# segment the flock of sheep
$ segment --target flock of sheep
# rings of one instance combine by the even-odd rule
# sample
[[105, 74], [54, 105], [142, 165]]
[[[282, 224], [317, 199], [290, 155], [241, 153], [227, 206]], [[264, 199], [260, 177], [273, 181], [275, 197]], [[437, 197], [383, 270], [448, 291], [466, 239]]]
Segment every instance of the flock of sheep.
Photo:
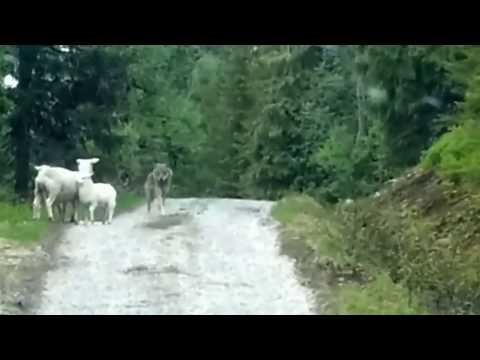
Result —
[[72, 222], [78, 223], [78, 210], [80, 204], [88, 206], [90, 223], [94, 223], [94, 212], [99, 205], [105, 209], [105, 214], [103, 220], [103, 224], [111, 224], [116, 206], [117, 193], [115, 189], [111, 184], [95, 183], [92, 181], [93, 171], [93, 165], [99, 162], [98, 158], [90, 159], [77, 159], [78, 170], [74, 171], [59, 167], [54, 167], [46, 165], [34, 166], [38, 173], [35, 179], [34, 184], [33, 219], [40, 219], [42, 204], [44, 203], [47, 211], [49, 220], [54, 221], [53, 209], [56, 209], [61, 220], [63, 221], [65, 217], [65, 211], [68, 204], [71, 204], [72, 210]]

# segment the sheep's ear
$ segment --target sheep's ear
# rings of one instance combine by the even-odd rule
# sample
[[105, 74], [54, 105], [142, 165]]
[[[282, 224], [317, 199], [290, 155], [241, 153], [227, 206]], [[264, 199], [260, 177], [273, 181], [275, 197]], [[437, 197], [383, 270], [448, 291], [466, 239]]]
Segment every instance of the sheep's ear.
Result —
[[98, 163], [100, 160], [99, 158], [93, 158], [92, 160], [91, 158], [91, 163], [94, 164]]
[[42, 167], [40, 166], [34, 166], [35, 170], [40, 171]]

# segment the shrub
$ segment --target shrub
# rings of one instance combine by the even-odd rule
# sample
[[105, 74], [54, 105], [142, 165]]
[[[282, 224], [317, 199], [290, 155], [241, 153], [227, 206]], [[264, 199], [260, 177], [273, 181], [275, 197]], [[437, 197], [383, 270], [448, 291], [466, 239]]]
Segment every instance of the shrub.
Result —
[[[468, 234], [474, 230], [459, 225], [455, 220], [447, 225], [439, 218], [444, 232], [438, 233], [437, 223], [419, 214], [415, 209], [398, 199], [391, 202], [379, 203], [370, 199], [359, 200], [350, 206], [338, 205], [336, 211], [305, 196], [290, 196], [273, 207], [273, 216], [283, 224], [282, 244], [287, 253], [295, 258], [300, 271], [309, 277], [318, 278], [316, 274], [332, 268], [322, 266], [325, 259], [331, 260], [334, 266], [329, 273], [347, 279], [359, 280], [362, 284], [347, 284], [336, 293], [341, 313], [412, 314], [429, 312], [452, 314], [480, 314], [480, 245], [476, 245]], [[471, 210], [467, 207], [466, 212], [457, 215], [466, 219]]]
[[452, 180], [457, 183], [464, 182], [462, 183], [478, 184], [480, 181], [480, 162], [477, 155], [480, 151], [480, 127], [470, 122], [468, 122], [463, 125], [455, 128], [446, 134], [427, 151], [424, 156], [421, 164], [424, 169], [434, 169], [441, 175]]
[[355, 284], [348, 284], [339, 288], [337, 292], [337, 312], [342, 315], [417, 315], [426, 313], [419, 304], [411, 302], [408, 291], [398, 284], [394, 284], [389, 276], [385, 273], [380, 273], [375, 280], [365, 285]]

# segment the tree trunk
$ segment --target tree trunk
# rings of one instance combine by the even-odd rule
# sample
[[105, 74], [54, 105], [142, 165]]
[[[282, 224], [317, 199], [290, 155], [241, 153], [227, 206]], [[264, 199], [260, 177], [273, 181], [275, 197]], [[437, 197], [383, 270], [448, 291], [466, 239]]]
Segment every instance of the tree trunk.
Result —
[[30, 87], [33, 75], [33, 70], [35, 66], [38, 54], [41, 47], [34, 45], [17, 45], [19, 66], [18, 69], [18, 85], [17, 90], [18, 94], [16, 104], [17, 110], [11, 119], [12, 137], [12, 142], [14, 147], [15, 165], [15, 191], [21, 198], [26, 199], [29, 193], [31, 144], [30, 123], [32, 113], [33, 100]]
[[357, 132], [355, 140], [355, 144], [358, 144], [359, 140], [364, 136], [365, 132], [364, 114], [363, 107], [364, 103], [364, 99], [362, 95], [362, 81], [360, 77], [358, 77], [357, 82], [356, 90], [357, 106]]
[[30, 136], [28, 127], [26, 123], [26, 118], [25, 114], [19, 113], [15, 120], [12, 133], [15, 150], [15, 191], [18, 196], [23, 199], [28, 198], [29, 190], [30, 168]]

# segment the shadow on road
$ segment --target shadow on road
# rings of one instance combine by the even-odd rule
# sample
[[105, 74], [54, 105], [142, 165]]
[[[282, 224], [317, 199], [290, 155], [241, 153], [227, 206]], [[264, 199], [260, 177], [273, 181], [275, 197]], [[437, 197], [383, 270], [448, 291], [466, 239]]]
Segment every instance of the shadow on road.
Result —
[[152, 220], [148, 220], [144, 223], [144, 227], [154, 229], [166, 229], [171, 227], [178, 226], [185, 222], [191, 218], [191, 214], [184, 212], [180, 213], [177, 213], [160, 216]]

